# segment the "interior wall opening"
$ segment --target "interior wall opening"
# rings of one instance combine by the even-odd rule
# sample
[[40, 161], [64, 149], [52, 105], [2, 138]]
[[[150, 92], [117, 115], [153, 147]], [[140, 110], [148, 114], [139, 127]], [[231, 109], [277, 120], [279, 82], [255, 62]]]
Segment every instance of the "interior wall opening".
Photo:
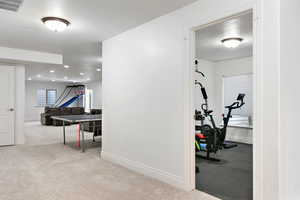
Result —
[[[56, 65], [52, 65], [36, 63], [28, 63], [25, 67], [25, 75], [26, 79], [25, 84], [25, 118], [24, 129], [25, 145], [37, 146], [62, 143], [76, 150], [98, 150], [94, 152], [97, 153], [101, 147], [101, 141], [102, 131], [101, 122], [91, 121], [79, 124], [79, 120], [75, 122], [71, 121], [72, 116], [81, 119], [85, 117], [95, 118], [102, 113], [102, 87], [101, 78], [102, 80], [101, 70], [98, 66], [88, 69], [78, 68], [74, 66]], [[67, 121], [56, 119], [58, 117], [65, 117]], [[83, 144], [82, 140], [85, 140], [85, 144]]]
[[241, 14], [201, 27], [195, 31], [195, 57], [193, 69], [195, 82], [194, 89], [195, 131], [195, 164], [196, 168], [195, 179], [195, 183], [196, 189], [225, 200], [238, 200], [242, 199], [249, 200], [253, 200], [253, 106], [253, 62], [253, 15], [252, 11], [248, 11]]

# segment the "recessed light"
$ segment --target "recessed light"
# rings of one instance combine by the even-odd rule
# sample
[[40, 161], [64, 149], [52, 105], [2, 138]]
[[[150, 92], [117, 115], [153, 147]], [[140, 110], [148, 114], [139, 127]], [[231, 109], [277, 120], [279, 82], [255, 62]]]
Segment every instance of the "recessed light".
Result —
[[84, 76], [84, 73], [80, 73], [81, 76]]
[[41, 78], [41, 75], [39, 74], [36, 76], [39, 78]]
[[61, 32], [65, 30], [70, 24], [71, 23], [67, 20], [62, 18], [56, 17], [45, 17], [40, 20], [47, 26], [48, 30], [49, 29], [56, 32]]
[[53, 70], [48, 71], [51, 73], [52, 73], [56, 72]]
[[236, 37], [234, 38], [226, 38], [222, 40], [221, 41], [225, 47], [230, 48], [236, 48], [240, 45], [243, 40], [244, 39]]
[[92, 79], [88, 78], [87, 77], [87, 81], [90, 81]]
[[98, 68], [96, 69], [98, 73], [99, 72], [101, 71], [101, 68]]
[[53, 82], [55, 82], [55, 80], [50, 80]]
[[33, 79], [30, 77], [26, 80], [31, 81]]
[[66, 76], [63, 78], [66, 80], [69, 78]]
[[68, 65], [64, 65], [64, 68], [68, 69], [70, 66]]

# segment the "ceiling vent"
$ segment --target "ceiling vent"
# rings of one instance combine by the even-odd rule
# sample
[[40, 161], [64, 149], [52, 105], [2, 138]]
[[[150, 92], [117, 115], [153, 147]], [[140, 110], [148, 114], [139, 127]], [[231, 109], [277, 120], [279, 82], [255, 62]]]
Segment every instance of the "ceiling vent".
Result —
[[0, 0], [0, 9], [2, 9], [16, 12], [18, 11], [23, 1], [24, 0]]

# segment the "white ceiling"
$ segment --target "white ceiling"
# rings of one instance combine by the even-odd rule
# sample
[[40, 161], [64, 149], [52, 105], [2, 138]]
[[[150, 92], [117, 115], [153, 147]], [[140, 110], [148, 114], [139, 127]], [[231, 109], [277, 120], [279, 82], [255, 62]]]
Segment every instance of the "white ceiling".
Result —
[[[177, 9], [197, 0], [98, 0], [25, 0], [17, 13], [3, 10], [0, 10], [0, 22], [1, 26], [0, 35], [0, 46], [25, 49], [52, 53], [63, 54], [64, 58], [64, 63], [73, 67], [74, 73], [68, 76], [76, 76], [78, 71], [93, 69], [101, 66], [101, 44], [100, 42], [113, 36], [144, 23], [152, 19]], [[57, 33], [49, 31], [41, 22], [40, 19], [46, 16], [53, 16], [65, 18], [71, 22], [71, 26], [65, 32]], [[34, 77], [37, 72], [43, 71], [47, 72], [51, 68], [57, 68], [57, 72], [61, 70], [62, 66], [51, 66], [39, 64], [28, 68], [27, 75]], [[92, 77], [93, 73], [89, 74], [87, 71], [87, 75]], [[61, 77], [57, 73], [57, 78]], [[40, 67], [45, 69], [36, 69]], [[44, 74], [45, 78], [48, 75]], [[77, 77], [78, 79], [83, 77]]]
[[[91, 66], [81, 67], [75, 67], [71, 66], [67, 69], [62, 66], [58, 65], [45, 64], [35, 63], [30, 63], [26, 68], [26, 76], [28, 80], [29, 76], [33, 81], [50, 81], [55, 80], [56, 82], [79, 83], [85, 83], [100, 80], [102, 80], [101, 74], [102, 73], [97, 71], [95, 67]], [[80, 73], [84, 73], [84, 76], [80, 75]], [[55, 73], [51, 73], [52, 69]]]
[[[196, 32], [196, 52], [197, 58], [217, 62], [215, 61], [219, 61], [237, 58], [247, 57], [252, 56], [253, 38], [253, 33], [252, 12], [226, 21], [221, 23], [211, 25], [207, 27], [201, 29]], [[230, 37], [240, 37], [244, 39], [241, 44], [238, 48], [232, 49], [227, 48], [222, 45], [221, 40]]]

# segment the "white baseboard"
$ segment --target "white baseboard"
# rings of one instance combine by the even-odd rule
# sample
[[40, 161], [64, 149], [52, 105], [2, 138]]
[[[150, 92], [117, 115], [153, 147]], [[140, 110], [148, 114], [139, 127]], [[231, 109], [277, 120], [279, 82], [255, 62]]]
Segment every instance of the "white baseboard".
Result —
[[151, 167], [139, 162], [133, 161], [123, 157], [111, 154], [112, 153], [104, 152], [102, 151], [101, 155], [102, 159], [106, 160], [111, 162], [122, 166], [129, 169], [147, 176], [150, 177], [154, 178], [166, 183], [183, 190], [190, 191], [192, 190], [190, 186], [184, 183], [184, 178], [182, 177], [177, 176], [161, 170]]

